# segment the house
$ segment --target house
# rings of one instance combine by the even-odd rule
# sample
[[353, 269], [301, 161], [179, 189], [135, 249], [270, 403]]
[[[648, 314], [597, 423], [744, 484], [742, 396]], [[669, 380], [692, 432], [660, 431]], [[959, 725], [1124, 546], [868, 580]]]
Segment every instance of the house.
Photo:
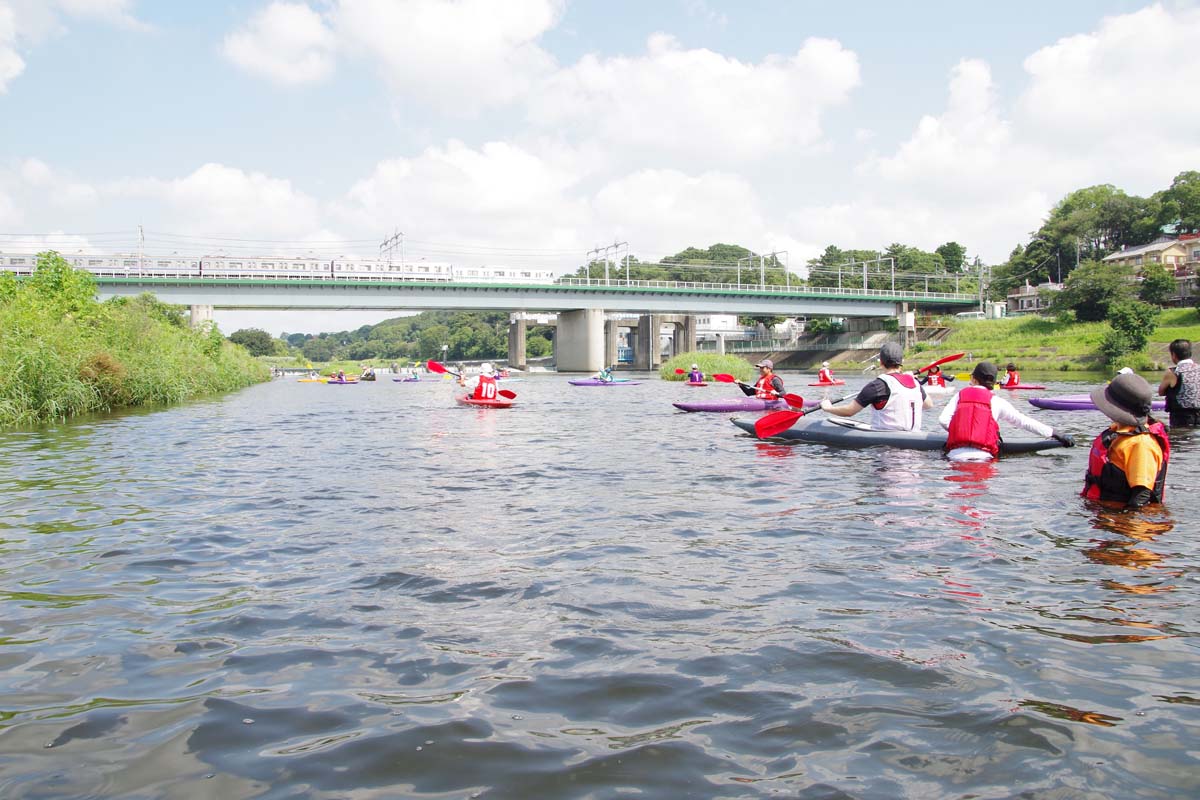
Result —
[[[1200, 244], [1170, 237], [1163, 236], [1149, 244], [1124, 248], [1105, 257], [1103, 263], [1128, 266], [1138, 270], [1146, 264], [1160, 263], [1177, 274], [1186, 267], [1190, 254], [1189, 250], [1200, 250]], [[1199, 254], [1194, 260], [1200, 260]]]
[[1034, 313], [1042, 313], [1048, 311], [1050, 302], [1046, 293], [1061, 291], [1063, 287], [1062, 283], [1045, 282], [1032, 287], [1026, 279], [1025, 284], [1009, 292], [1007, 296], [1007, 314]]

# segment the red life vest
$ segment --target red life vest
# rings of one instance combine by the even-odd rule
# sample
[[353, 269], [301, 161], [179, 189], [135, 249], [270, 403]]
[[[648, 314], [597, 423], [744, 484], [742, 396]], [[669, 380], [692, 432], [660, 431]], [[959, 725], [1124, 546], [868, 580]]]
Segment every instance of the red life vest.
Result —
[[497, 388], [495, 379], [491, 377], [480, 375], [478, 379], [478, 383], [472, 395], [473, 399], [482, 400], [494, 400], [497, 395]]
[[946, 382], [944, 376], [940, 373], [934, 373], [929, 376], [927, 383], [933, 386], [946, 387]]
[[1013, 386], [1020, 385], [1020, 373], [1014, 370], [1009, 372], [1004, 386]]
[[754, 385], [756, 392], [755, 397], [763, 399], [774, 399], [778, 397], [772, 384], [772, 381], [775, 376], [771, 374], [762, 376], [758, 379]]
[[828, 368], [822, 368], [818, 373], [818, 381], [828, 383], [834, 380], [831, 370]]
[[1151, 435], [1158, 441], [1162, 449], [1162, 463], [1152, 488], [1152, 502], [1163, 502], [1166, 475], [1170, 454], [1170, 445], [1166, 430], [1161, 422], [1156, 421], [1142, 430], [1133, 432], [1120, 432], [1109, 429], [1097, 436], [1091, 448], [1082, 496], [1088, 499], [1128, 503], [1133, 493], [1124, 471], [1116, 467], [1109, 459], [1109, 449], [1117, 436], [1128, 436]]
[[961, 447], [970, 447], [986, 451], [994, 457], [999, 456], [999, 427], [993, 416], [991, 406], [992, 392], [980, 386], [968, 386], [959, 392], [955, 412], [950, 422], [945, 450], [949, 451]]

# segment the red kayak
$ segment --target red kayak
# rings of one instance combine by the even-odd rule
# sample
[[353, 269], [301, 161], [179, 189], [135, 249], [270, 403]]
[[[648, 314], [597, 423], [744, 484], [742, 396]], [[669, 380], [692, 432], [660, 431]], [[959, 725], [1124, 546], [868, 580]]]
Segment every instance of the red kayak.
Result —
[[1043, 385], [1025, 384], [1018, 384], [1014, 385], [998, 385], [997, 388], [1008, 390], [1043, 390], [1047, 387]]
[[513, 401], [504, 398], [488, 399], [478, 399], [467, 396], [457, 396], [456, 401], [462, 405], [486, 408], [491, 408], [504, 409], [509, 408], [513, 405]]
[[807, 384], [810, 386], [820, 387], [837, 386], [844, 385], [846, 381], [839, 379], [835, 379], [834, 381], [828, 382], [815, 382]]
[[703, 387], [709, 384], [705, 381], [686, 381], [684, 385], [695, 387]]

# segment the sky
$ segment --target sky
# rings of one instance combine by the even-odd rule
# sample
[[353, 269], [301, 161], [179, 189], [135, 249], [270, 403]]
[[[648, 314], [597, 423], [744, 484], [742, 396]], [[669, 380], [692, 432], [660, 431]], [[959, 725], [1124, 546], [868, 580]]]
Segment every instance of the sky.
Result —
[[[462, 264], [528, 264], [571, 272], [595, 246], [622, 241], [643, 261], [723, 241], [761, 252], [785, 251], [795, 270], [828, 246], [881, 249], [896, 241], [930, 250], [953, 239], [990, 264], [1004, 261], [1069, 191], [1107, 182], [1138, 196], [1164, 189], [1179, 172], [1200, 168], [1200, 4], [1191, 0], [1150, 3], [1121, 0], [858, 2], [667, 0], [224, 0], [0, 0], [0, 249], [131, 252], [142, 225], [147, 253], [372, 254], [393, 231], [405, 232], [406, 255]], [[390, 315], [366, 312], [254, 312], [217, 312], [222, 331], [259, 326], [273, 333], [352, 329]]]

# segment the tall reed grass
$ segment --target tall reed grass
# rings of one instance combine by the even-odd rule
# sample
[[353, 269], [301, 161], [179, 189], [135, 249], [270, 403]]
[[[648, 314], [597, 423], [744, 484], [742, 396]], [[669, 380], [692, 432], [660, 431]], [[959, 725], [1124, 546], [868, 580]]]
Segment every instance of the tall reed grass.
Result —
[[77, 414], [144, 405], [169, 404], [244, 387], [269, 378], [269, 370], [240, 347], [226, 341], [214, 327], [188, 328], [181, 311], [148, 295], [97, 302], [92, 276], [72, 268], [54, 252], [39, 254], [37, 271], [31, 278], [18, 282], [9, 275], [0, 278], [0, 428], [62, 420]]

